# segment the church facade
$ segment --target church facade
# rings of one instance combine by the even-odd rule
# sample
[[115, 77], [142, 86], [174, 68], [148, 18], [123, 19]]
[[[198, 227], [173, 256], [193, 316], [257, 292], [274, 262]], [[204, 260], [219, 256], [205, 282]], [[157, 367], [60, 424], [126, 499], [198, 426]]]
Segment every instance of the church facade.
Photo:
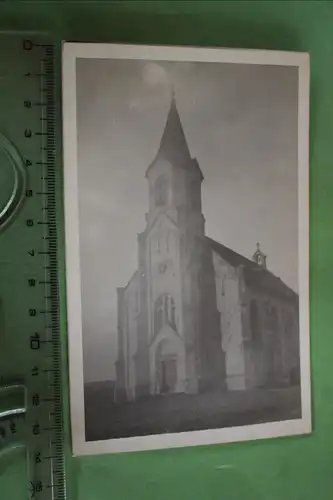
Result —
[[150, 395], [177, 393], [193, 394], [211, 390], [244, 390], [260, 387], [273, 387], [299, 383], [299, 330], [298, 295], [267, 269], [265, 256], [258, 246], [250, 260], [206, 236], [201, 201], [201, 189], [203, 175], [197, 160], [191, 157], [175, 101], [173, 96], [157, 155], [146, 171], [146, 176], [149, 187], [149, 210], [146, 216], [146, 228], [138, 237], [138, 268], [126, 286], [117, 288], [118, 356], [116, 364], [116, 401], [131, 400]]

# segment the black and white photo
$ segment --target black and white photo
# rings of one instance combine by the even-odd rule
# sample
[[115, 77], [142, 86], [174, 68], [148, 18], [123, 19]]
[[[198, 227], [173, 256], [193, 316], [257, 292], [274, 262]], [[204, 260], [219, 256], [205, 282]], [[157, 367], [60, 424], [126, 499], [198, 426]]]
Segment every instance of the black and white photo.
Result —
[[118, 452], [218, 443], [300, 434], [311, 432], [309, 341], [308, 252], [308, 153], [309, 57], [304, 53], [184, 47], [65, 43], [63, 47], [63, 102], [65, 177], [66, 260], [71, 412], [73, 452], [79, 454]]

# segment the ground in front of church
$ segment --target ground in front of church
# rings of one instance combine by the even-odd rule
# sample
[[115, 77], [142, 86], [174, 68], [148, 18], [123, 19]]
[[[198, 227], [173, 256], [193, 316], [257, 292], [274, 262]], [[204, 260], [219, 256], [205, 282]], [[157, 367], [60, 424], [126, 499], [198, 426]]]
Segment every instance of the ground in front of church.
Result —
[[260, 389], [245, 391], [229, 391], [216, 393], [206, 393], [197, 395], [177, 394], [151, 397], [137, 401], [117, 404], [113, 400], [113, 388], [111, 383], [96, 383], [85, 385], [85, 408], [86, 440], [90, 441], [155, 434], [173, 433], [209, 429], [242, 426], [301, 418], [301, 395], [299, 386], [270, 389]]

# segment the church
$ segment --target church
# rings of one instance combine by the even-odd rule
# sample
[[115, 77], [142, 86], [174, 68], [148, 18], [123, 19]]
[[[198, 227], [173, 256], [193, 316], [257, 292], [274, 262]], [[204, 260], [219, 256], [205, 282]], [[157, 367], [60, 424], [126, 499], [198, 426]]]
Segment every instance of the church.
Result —
[[201, 187], [204, 177], [197, 160], [192, 158], [173, 95], [157, 154], [147, 169], [146, 176], [149, 187], [149, 210], [146, 216], [145, 230], [137, 236], [138, 256], [138, 267], [126, 286], [117, 288], [117, 317], [118, 357], [116, 363], [116, 402], [135, 400], [142, 397], [177, 393], [195, 394], [207, 391], [229, 391], [288, 386], [299, 383], [299, 322], [298, 295], [268, 269], [266, 259], [258, 243], [253, 256], [247, 258], [205, 235], [205, 219], [202, 212]]

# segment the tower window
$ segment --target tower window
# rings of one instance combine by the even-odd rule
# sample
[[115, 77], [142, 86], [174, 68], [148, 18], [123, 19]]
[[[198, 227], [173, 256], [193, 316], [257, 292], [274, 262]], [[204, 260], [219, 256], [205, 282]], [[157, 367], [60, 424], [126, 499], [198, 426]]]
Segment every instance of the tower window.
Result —
[[155, 303], [154, 320], [154, 328], [155, 334], [159, 332], [161, 329], [164, 321], [163, 320], [164, 315], [163, 304], [163, 297], [159, 297]]
[[221, 282], [221, 295], [224, 296], [225, 296], [225, 281], [222, 277]]
[[175, 329], [175, 304], [173, 298], [169, 295], [162, 295], [157, 299], [155, 303], [154, 314], [154, 331], [156, 335], [159, 332], [164, 324], [168, 323]]
[[167, 193], [167, 185], [166, 180], [164, 176], [159, 176], [155, 182], [154, 187], [154, 195], [155, 205], [157, 206], [161, 206], [165, 204], [166, 203]]
[[172, 297], [168, 297], [169, 301], [168, 302], [168, 309], [169, 307], [168, 315], [169, 321], [172, 326], [175, 326], [175, 305]]

